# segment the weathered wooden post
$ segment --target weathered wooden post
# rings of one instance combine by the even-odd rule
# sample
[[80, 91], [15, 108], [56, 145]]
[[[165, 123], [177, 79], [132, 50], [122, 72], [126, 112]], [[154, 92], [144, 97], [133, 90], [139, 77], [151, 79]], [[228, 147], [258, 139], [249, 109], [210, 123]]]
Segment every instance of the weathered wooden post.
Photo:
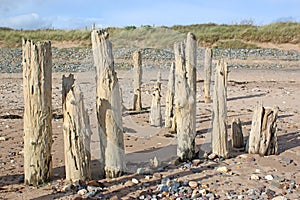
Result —
[[80, 90], [78, 85], [74, 85], [74, 77], [71, 73], [68, 77], [62, 76], [62, 88], [63, 110], [63, 119], [64, 145], [65, 161], [66, 179], [70, 181], [81, 180], [87, 180], [91, 179], [90, 163], [91, 161], [90, 145], [91, 131], [88, 114], [84, 107], [83, 96], [82, 92]]
[[137, 111], [141, 111], [142, 110], [141, 93], [142, 75], [142, 63], [141, 52], [139, 51], [135, 51], [132, 56], [133, 58], [134, 66], [133, 70], [134, 76], [133, 84], [134, 90], [133, 109], [133, 110]]
[[204, 98], [205, 103], [211, 103], [212, 100], [211, 99], [210, 91], [211, 85], [212, 66], [212, 54], [213, 56], [212, 49], [210, 48], [206, 48], [205, 51], [204, 69], [204, 75], [205, 73], [204, 80]]
[[226, 102], [227, 94], [227, 79], [228, 73], [227, 64], [223, 61], [225, 60], [220, 60], [217, 64], [215, 75], [215, 83], [213, 95], [213, 109], [212, 122], [213, 120], [212, 129], [212, 152], [216, 154], [225, 158], [229, 157], [228, 156], [228, 143], [227, 120], [227, 100]]
[[24, 98], [24, 164], [25, 184], [34, 185], [38, 185], [46, 182], [50, 180], [52, 173], [52, 158], [51, 154], [52, 140], [52, 62], [51, 41], [34, 43], [33, 41], [22, 39], [22, 52]]
[[157, 81], [155, 86], [154, 89], [152, 100], [150, 113], [150, 117], [149, 122], [150, 120], [150, 125], [153, 126], [161, 127], [162, 123], [161, 105], [161, 74], [159, 70]]
[[231, 130], [232, 128], [232, 147], [234, 148], [241, 149], [239, 148], [244, 148], [244, 140], [242, 130], [242, 126], [241, 122], [239, 118], [234, 118], [232, 121]]
[[258, 103], [256, 106], [253, 116], [251, 130], [249, 136], [248, 152], [252, 154], [258, 154], [262, 156], [270, 155], [274, 155], [278, 153], [278, 144], [276, 131], [277, 127], [276, 121], [277, 119], [279, 109], [278, 107], [270, 108], [266, 108], [262, 106], [262, 103]]
[[170, 70], [168, 80], [168, 90], [166, 96], [166, 101], [165, 118], [165, 127], [170, 128], [172, 127], [174, 115], [174, 102], [175, 84], [175, 64], [173, 61], [170, 67]]
[[189, 33], [187, 37], [187, 49], [183, 43], [174, 43], [175, 63], [175, 113], [177, 133], [178, 142], [177, 151], [177, 155], [181, 161], [191, 160], [195, 153], [195, 137], [196, 133], [195, 126], [195, 105], [196, 103], [195, 98], [196, 88], [195, 86], [196, 82], [196, 78], [195, 69], [191, 68], [196, 67], [194, 59], [195, 54], [192, 52], [194, 48], [195, 36]]
[[111, 177], [111, 178], [119, 176], [125, 171], [124, 152], [123, 129], [122, 124], [122, 109], [118, 79], [114, 67], [114, 61], [112, 51], [112, 45], [108, 38], [109, 38], [109, 34], [104, 30], [94, 30], [91, 34], [94, 61], [96, 68], [97, 99], [96, 105], [97, 109], [98, 127], [100, 139], [100, 169], [100, 174], [104, 168], [106, 177]]

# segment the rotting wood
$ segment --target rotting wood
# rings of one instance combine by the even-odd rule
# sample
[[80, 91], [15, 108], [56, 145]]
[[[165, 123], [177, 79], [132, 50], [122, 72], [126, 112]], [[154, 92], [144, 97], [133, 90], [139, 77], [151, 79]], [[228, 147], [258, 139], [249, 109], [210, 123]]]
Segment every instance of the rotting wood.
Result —
[[158, 75], [157, 81], [154, 88], [154, 90], [152, 100], [149, 119], [151, 127], [152, 126], [160, 127], [162, 126], [162, 122], [161, 105], [161, 73], [159, 70]]
[[278, 114], [279, 108], [277, 107], [271, 108], [267, 108], [263, 107], [262, 103], [258, 103], [255, 108], [252, 121], [251, 130], [249, 136], [248, 148], [247, 148], [249, 153], [254, 154], [258, 154], [262, 156], [273, 155], [279, 154], [278, 153], [278, 145], [277, 134], [276, 132], [277, 126], [276, 122]]
[[81, 180], [87, 180], [91, 179], [91, 168], [90, 164], [91, 162], [90, 143], [91, 135], [91, 131], [88, 114], [84, 107], [83, 96], [82, 92], [80, 90], [79, 86], [74, 84], [74, 77], [71, 73], [68, 77], [62, 76], [62, 88], [63, 110], [63, 114], [64, 118], [63, 122], [64, 142], [65, 167], [66, 173], [66, 180], [70, 181]]
[[52, 173], [52, 158], [51, 154], [52, 142], [52, 62], [51, 43], [50, 41], [33, 43], [33, 41], [22, 39], [22, 53], [24, 98], [24, 164], [25, 184], [37, 186], [38, 185], [50, 181]]
[[210, 103], [212, 102], [211, 97], [210, 91], [211, 87], [211, 83], [212, 67], [212, 59], [213, 53], [211, 48], [206, 48], [205, 51], [204, 68], [204, 99], [205, 103]]
[[112, 52], [112, 45], [108, 38], [109, 38], [109, 34], [104, 30], [93, 30], [91, 34], [92, 45], [94, 61], [96, 68], [97, 99], [96, 105], [97, 109], [98, 129], [100, 140], [100, 176], [105, 174], [102, 173], [104, 168], [106, 178], [107, 177], [113, 178], [116, 177], [121, 176], [125, 169], [123, 132], [122, 121], [122, 109], [118, 79], [114, 67], [114, 60]]
[[239, 118], [234, 118], [232, 121], [231, 130], [232, 128], [232, 147], [235, 149], [239, 149], [244, 148], [244, 141], [242, 129], [242, 124]]
[[133, 69], [134, 77], [133, 81], [134, 93], [133, 106], [133, 110], [137, 111], [141, 111], [142, 109], [141, 93], [142, 75], [142, 61], [141, 52], [138, 50], [134, 52], [132, 56], [133, 58], [134, 67]]
[[174, 102], [175, 84], [175, 64], [173, 61], [170, 67], [170, 70], [168, 80], [168, 90], [166, 96], [166, 101], [165, 118], [165, 127], [170, 128], [173, 126], [174, 110]]
[[217, 155], [227, 158], [228, 156], [228, 143], [227, 120], [227, 100], [226, 102], [227, 94], [227, 80], [228, 72], [227, 65], [224, 60], [218, 61], [215, 73], [215, 83], [213, 95], [213, 100], [212, 131], [212, 152]]
[[[195, 86], [196, 82], [195, 65], [196, 64], [193, 57], [196, 55], [193, 51], [195, 47], [195, 37], [193, 34], [189, 33], [187, 37], [187, 47], [183, 42], [178, 42], [174, 44], [175, 63], [175, 114], [177, 137], [178, 141], [177, 150], [177, 155], [180, 161], [184, 161], [191, 160], [195, 154], [195, 137], [196, 133], [195, 128], [195, 111], [196, 113], [195, 104], [195, 95], [196, 91]], [[187, 51], [188, 56], [185, 55]]]

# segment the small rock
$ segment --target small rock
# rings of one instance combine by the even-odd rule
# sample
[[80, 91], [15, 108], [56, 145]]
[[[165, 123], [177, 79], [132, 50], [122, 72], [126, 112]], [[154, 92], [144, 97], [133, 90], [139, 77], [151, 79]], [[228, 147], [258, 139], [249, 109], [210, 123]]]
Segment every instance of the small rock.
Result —
[[199, 184], [195, 181], [189, 181], [189, 183], [188, 183], [191, 188], [196, 188], [198, 185]]
[[200, 192], [199, 193], [203, 196], [205, 196], [207, 193], [206, 189], [202, 189], [198, 191]]
[[87, 189], [88, 192], [96, 191], [100, 191], [102, 189], [100, 187], [90, 186], [88, 184]]
[[250, 177], [250, 180], [260, 180], [260, 177], [257, 175], [256, 174], [252, 174]]
[[217, 170], [219, 172], [227, 173], [229, 170], [226, 166], [221, 166], [223, 167], [218, 167]]
[[267, 175], [266, 174], [265, 179], [269, 181], [274, 179], [275, 178], [271, 175]]
[[137, 170], [137, 174], [142, 175], [147, 175], [151, 174], [151, 170], [148, 168], [138, 168]]
[[85, 196], [88, 198], [91, 197], [94, 197], [97, 193], [99, 191], [92, 191], [88, 192]]
[[213, 153], [209, 155], [208, 158], [208, 159], [213, 160], [218, 157], [217, 154]]
[[157, 186], [157, 189], [161, 192], [168, 192], [169, 191], [169, 187], [167, 185], [161, 184]]
[[6, 138], [4, 137], [0, 137], [0, 141], [6, 141]]
[[139, 182], [136, 178], [132, 178], [132, 180], [131, 180], [134, 184], [138, 184]]
[[86, 194], [87, 194], [87, 190], [86, 189], [82, 189], [78, 191], [77, 194], [82, 196]]

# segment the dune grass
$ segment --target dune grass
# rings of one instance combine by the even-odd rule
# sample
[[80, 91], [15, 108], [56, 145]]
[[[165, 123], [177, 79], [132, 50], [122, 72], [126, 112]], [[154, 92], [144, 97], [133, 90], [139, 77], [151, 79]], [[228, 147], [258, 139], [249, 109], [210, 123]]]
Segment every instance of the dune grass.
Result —
[[[268, 42], [278, 44], [286, 43], [299, 44], [300, 42], [300, 23], [292, 22], [279, 22], [261, 26], [255, 26], [250, 24], [230, 25], [220, 25], [211, 23], [207, 24], [198, 24], [185, 26], [179, 25], [171, 27], [163, 27], [141, 26], [142, 27], [129, 26], [122, 28], [117, 28], [111, 27], [107, 29], [110, 34], [111, 40], [116, 48], [122, 47], [159, 48], [171, 48], [176, 41], [182, 41], [188, 32], [192, 32], [196, 35], [199, 45], [204, 46], [212, 46], [220, 48], [253, 48], [256, 46], [251, 43]], [[81, 47], [91, 46], [90, 37], [90, 30], [54, 30], [50, 29], [25, 31], [8, 29], [9, 28], [0, 28], [0, 47], [21, 47], [21, 37], [38, 41], [49, 40], [59, 42], [65, 41], [69, 42], [73, 42], [77, 44]]]

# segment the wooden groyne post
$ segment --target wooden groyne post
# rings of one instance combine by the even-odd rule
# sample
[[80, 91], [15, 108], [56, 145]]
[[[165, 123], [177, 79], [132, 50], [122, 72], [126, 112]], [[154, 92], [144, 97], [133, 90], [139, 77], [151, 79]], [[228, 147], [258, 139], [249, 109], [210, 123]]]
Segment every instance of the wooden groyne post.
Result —
[[79, 85], [74, 84], [74, 77], [71, 73], [68, 77], [64, 76], [62, 78], [62, 88], [63, 110], [63, 122], [64, 144], [65, 165], [66, 175], [66, 179], [70, 181], [81, 180], [87, 180], [91, 179], [91, 167], [90, 165], [91, 161], [90, 144], [91, 134], [91, 130], [87, 110], [85, 110], [83, 99], [83, 95], [80, 90]]
[[35, 186], [49, 181], [52, 174], [52, 158], [51, 154], [52, 140], [52, 61], [51, 42], [49, 41], [33, 43], [33, 41], [22, 39], [22, 46], [23, 81], [24, 91], [24, 164], [25, 184], [31, 185]]
[[114, 178], [115, 177], [121, 176], [125, 169], [124, 152], [123, 127], [122, 126], [122, 108], [119, 83], [114, 67], [114, 60], [112, 52], [112, 45], [109, 39], [109, 34], [104, 30], [93, 30], [91, 35], [94, 63], [96, 67], [96, 72], [97, 96], [96, 105], [98, 124], [98, 129], [100, 140], [100, 177], [104, 169], [106, 177]]
[[220, 60], [217, 64], [215, 75], [215, 83], [213, 95], [213, 111], [212, 122], [213, 120], [212, 129], [212, 152], [216, 154], [225, 158], [229, 157], [228, 156], [228, 143], [227, 120], [227, 86], [228, 72], [227, 65], [224, 60]]

